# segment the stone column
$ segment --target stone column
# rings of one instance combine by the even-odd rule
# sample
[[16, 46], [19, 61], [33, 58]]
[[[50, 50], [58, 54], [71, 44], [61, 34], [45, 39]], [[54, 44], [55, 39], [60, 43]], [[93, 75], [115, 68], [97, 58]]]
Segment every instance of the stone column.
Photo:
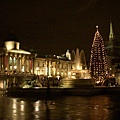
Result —
[[5, 72], [5, 67], [6, 69], [5, 62], [5, 56], [3, 56], [3, 72]]
[[58, 74], [58, 61], [56, 61], [55, 64], [55, 76], [59, 75]]
[[4, 56], [2, 56], [2, 72], [4, 72]]
[[49, 76], [51, 76], [51, 61], [49, 61]]
[[29, 70], [30, 65], [29, 67], [29, 57], [27, 57], [27, 72], [31, 72]]
[[12, 54], [12, 73], [14, 69], [14, 56]]
[[28, 59], [28, 72], [30, 72], [30, 59]]
[[19, 57], [19, 53], [17, 56], [17, 71], [19, 74], [20, 68]]
[[33, 67], [32, 63], [32, 59], [30, 59], [29, 64], [30, 67], [29, 68], [30, 73], [32, 73], [32, 65]]
[[47, 76], [49, 76], [49, 60], [47, 60]]
[[22, 59], [20, 55], [19, 60], [19, 71], [22, 72], [21, 67], [21, 59]]
[[[21, 59], [21, 71], [24, 72], [25, 72], [25, 56], [22, 56]], [[23, 69], [24, 67], [24, 71]]]
[[2, 67], [2, 60], [0, 55], [0, 72], [2, 69], [1, 70]]
[[2, 70], [2, 56], [0, 57], [1, 65], [1, 72]]
[[24, 57], [24, 71], [26, 74], [26, 54]]
[[34, 74], [34, 59], [32, 59], [32, 74]]
[[31, 72], [30, 69], [30, 59], [28, 59], [28, 72], [30, 73]]
[[26, 56], [26, 72], [28, 72], [28, 58]]
[[10, 69], [9, 62], [9, 57], [11, 56], [6, 56], [7, 58], [7, 72], [9, 72], [9, 67]]
[[49, 74], [51, 77], [52, 67], [52, 61], [49, 61]]

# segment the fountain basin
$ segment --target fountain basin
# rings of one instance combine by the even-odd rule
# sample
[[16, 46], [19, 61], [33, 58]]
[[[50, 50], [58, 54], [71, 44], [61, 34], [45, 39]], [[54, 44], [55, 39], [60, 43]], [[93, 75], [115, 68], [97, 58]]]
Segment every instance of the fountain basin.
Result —
[[74, 79], [70, 78], [64, 78], [66, 79], [62, 79], [61, 82], [61, 87], [72, 88], [85, 87], [93, 87], [94, 85], [94, 80], [92, 79], [84, 79], [78, 78]]

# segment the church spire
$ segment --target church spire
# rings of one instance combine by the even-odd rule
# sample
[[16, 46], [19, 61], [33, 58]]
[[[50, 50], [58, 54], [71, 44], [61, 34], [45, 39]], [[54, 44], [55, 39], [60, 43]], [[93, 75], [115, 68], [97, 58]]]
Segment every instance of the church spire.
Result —
[[112, 42], [114, 39], [114, 35], [113, 31], [112, 22], [110, 20], [110, 29], [109, 38], [109, 42]]

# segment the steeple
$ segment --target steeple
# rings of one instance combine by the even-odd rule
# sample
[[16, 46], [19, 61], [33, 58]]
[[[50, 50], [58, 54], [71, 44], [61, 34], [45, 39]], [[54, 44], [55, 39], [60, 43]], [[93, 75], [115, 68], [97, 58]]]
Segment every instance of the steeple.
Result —
[[112, 42], [113, 41], [115, 37], [114, 36], [112, 24], [111, 20], [110, 22], [110, 29], [109, 38], [109, 42]]

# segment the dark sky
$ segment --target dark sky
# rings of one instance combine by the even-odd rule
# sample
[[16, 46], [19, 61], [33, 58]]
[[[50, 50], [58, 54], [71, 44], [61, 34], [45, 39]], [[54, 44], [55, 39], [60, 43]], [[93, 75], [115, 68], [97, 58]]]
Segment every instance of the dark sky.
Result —
[[113, 23], [113, 27], [116, 38], [116, 39], [120, 39], [120, 4], [119, 0], [0, 0], [0, 44], [3, 44], [3, 42], [7, 35], [8, 35], [12, 29], [17, 36], [21, 44], [21, 48], [29, 48], [27, 49], [33, 48], [37, 49], [38, 53], [42, 55], [47, 54], [60, 54], [65, 53], [68, 48], [71, 51], [77, 49], [75, 48], [83, 49], [85, 52], [86, 58], [89, 59], [89, 58], [91, 47], [96, 30], [95, 26], [97, 25], [99, 26], [99, 30], [105, 42], [106, 41], [108, 40], [109, 30], [109, 24], [111, 20]]

